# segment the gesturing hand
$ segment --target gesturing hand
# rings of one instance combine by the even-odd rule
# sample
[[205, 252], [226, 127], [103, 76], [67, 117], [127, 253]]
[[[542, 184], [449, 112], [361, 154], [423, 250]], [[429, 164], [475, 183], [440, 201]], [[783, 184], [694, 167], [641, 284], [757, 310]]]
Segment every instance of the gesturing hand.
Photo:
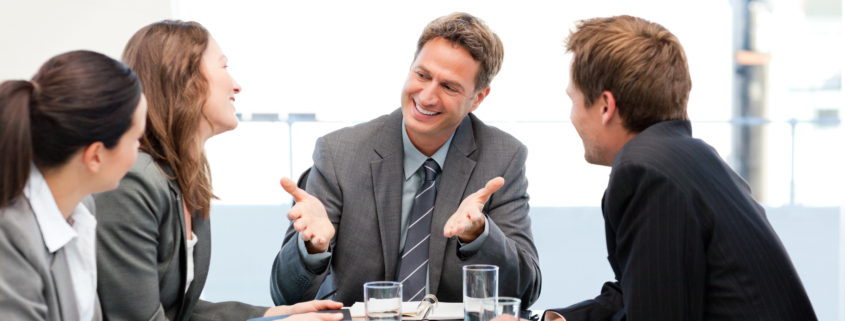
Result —
[[324, 252], [335, 233], [334, 227], [328, 217], [324, 205], [316, 198], [310, 195], [305, 191], [297, 187], [293, 181], [286, 177], [281, 179], [280, 183], [287, 193], [294, 197], [296, 204], [288, 211], [287, 216], [289, 220], [293, 221], [294, 228], [298, 231], [301, 237], [305, 242], [307, 250], [311, 254]]
[[472, 194], [463, 200], [455, 214], [453, 214], [444, 227], [444, 236], [449, 237], [458, 236], [461, 242], [466, 243], [472, 242], [480, 236], [484, 230], [485, 219], [482, 210], [485, 203], [489, 200], [490, 196], [504, 185], [504, 180], [501, 176], [488, 181], [485, 187]]

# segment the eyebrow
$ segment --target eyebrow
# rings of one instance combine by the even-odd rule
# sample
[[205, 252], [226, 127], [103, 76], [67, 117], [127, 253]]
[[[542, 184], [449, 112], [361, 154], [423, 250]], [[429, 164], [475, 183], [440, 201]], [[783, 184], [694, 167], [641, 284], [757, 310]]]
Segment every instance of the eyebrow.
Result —
[[[442, 82], [453, 87], [455, 87], [456, 90], [460, 92], [464, 92], [464, 87], [459, 83], [454, 81], [448, 80], [447, 80], [442, 81]], [[417, 65], [417, 68], [419, 68], [428, 74], [432, 73], [424, 67], [420, 65]]]

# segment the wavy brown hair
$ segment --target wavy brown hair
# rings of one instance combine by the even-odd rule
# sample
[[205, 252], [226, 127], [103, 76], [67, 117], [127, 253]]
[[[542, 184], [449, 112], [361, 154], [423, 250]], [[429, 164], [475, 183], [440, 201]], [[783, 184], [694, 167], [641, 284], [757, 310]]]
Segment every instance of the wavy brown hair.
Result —
[[129, 67], [133, 68], [143, 83], [148, 104], [147, 127], [141, 142], [141, 150], [147, 152], [159, 163], [168, 164], [174, 173], [186, 204], [194, 217], [208, 218], [211, 199], [217, 197], [213, 194], [209, 166], [204, 149], [199, 140], [200, 121], [208, 121], [202, 111], [208, 94], [208, 82], [202, 72], [202, 54], [209, 45], [210, 33], [200, 23], [172, 20], [163, 20], [149, 25], [136, 32], [125, 47], [122, 59]]

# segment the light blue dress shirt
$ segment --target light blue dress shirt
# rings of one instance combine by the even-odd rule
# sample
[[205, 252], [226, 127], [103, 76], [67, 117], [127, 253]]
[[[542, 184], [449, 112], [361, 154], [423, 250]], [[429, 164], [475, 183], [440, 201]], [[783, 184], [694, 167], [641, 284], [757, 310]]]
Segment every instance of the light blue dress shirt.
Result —
[[[399, 253], [403, 253], [411, 212], [415, 197], [424, 180], [424, 173], [421, 167], [428, 158], [432, 158], [442, 169], [454, 134], [430, 157], [424, 155], [411, 143], [406, 130], [403, 126], [404, 168], [404, 177], [402, 197], [401, 228]], [[326, 268], [331, 254], [328, 249], [321, 253], [309, 254], [302, 239], [297, 236], [300, 255], [308, 268], [320, 274]], [[475, 241], [465, 244], [459, 241], [459, 252], [468, 255], [478, 250], [486, 239], [489, 233], [489, 224], [485, 224], [483, 232]], [[435, 186], [439, 186], [442, 171], [435, 177]], [[429, 293], [428, 275], [426, 285], [426, 293]], [[401, 267], [401, 254], [397, 266]]]

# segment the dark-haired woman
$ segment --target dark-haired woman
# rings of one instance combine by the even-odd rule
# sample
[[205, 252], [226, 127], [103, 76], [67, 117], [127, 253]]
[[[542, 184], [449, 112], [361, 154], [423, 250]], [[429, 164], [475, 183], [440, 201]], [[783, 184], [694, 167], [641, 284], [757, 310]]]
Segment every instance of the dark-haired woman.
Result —
[[139, 139], [144, 132], [146, 109], [141, 83], [133, 71], [121, 63], [101, 54], [88, 51], [74, 51], [54, 57], [45, 63], [31, 81], [7, 81], [0, 84], [0, 320], [101, 320], [102, 316], [97, 298], [97, 273], [95, 259], [95, 206], [90, 194], [114, 189], [136, 159]]
[[[234, 107], [235, 96], [242, 89], [227, 72], [227, 59], [220, 47], [204, 27], [195, 22], [163, 21], [142, 28], [130, 39], [123, 53], [123, 60], [136, 71], [145, 85], [145, 94], [149, 102], [148, 125], [137, 161], [116, 190], [95, 196], [99, 217], [97, 248], [100, 297], [106, 319], [118, 320], [234, 320], [341, 308], [342, 304], [330, 301], [312, 301], [291, 306], [259, 307], [237, 302], [212, 303], [199, 299], [207, 277], [211, 252], [209, 213], [212, 197], [211, 179], [204, 151], [204, 143], [213, 136], [234, 129], [238, 124]], [[303, 314], [286, 319], [336, 321], [343, 317], [339, 314]]]

